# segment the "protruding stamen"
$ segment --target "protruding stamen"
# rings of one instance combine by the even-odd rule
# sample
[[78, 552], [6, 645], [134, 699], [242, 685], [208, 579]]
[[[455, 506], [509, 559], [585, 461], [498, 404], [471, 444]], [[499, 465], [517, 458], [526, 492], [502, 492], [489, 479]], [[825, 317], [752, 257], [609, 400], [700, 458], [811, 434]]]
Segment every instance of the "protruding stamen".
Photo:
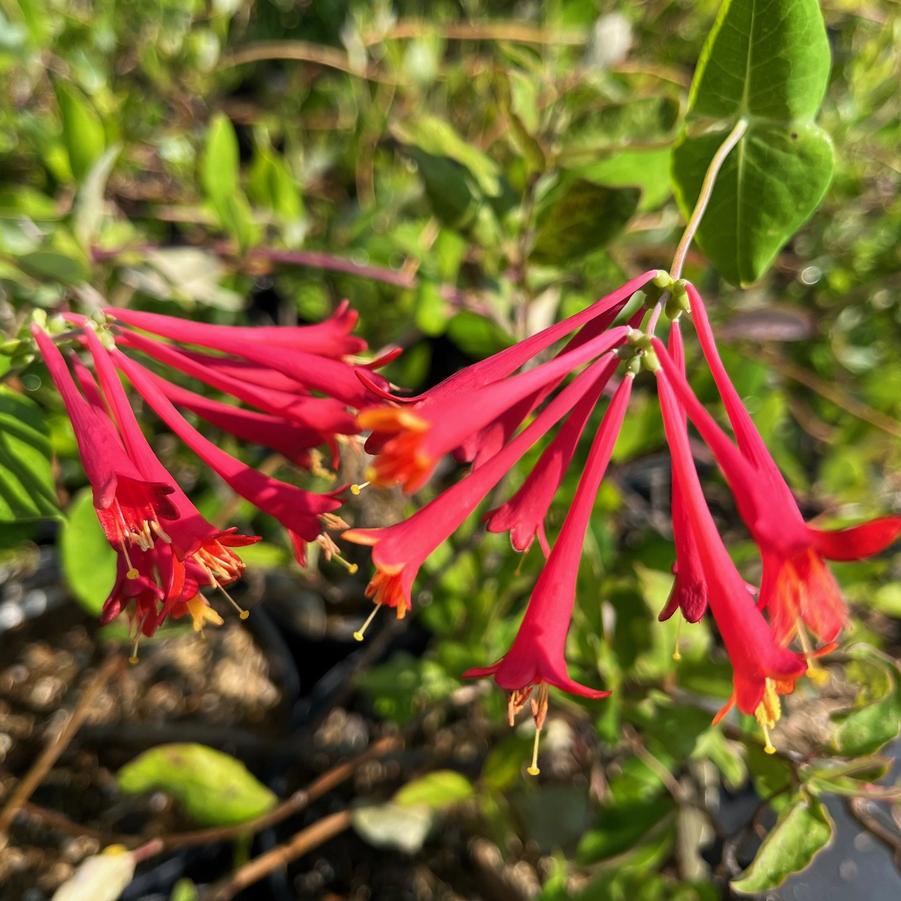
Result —
[[682, 618], [680, 615], [677, 620], [677, 624], [674, 648], [672, 656], [673, 661], [677, 662], [681, 661], [682, 657], [680, 647], [681, 630], [682, 622]]
[[533, 744], [532, 757], [530, 766], [527, 769], [527, 773], [532, 776], [536, 776], [540, 774], [540, 769], [538, 766], [538, 757], [541, 731], [542, 731], [540, 727], [536, 727]]
[[766, 724], [762, 724], [762, 729], [765, 741], [764, 750], [766, 754], [771, 755], [776, 753], [776, 749], [771, 740], [769, 730]]
[[359, 630], [355, 631], [353, 634], [354, 639], [359, 642], [363, 642], [366, 631], [376, 616], [382, 605], [377, 603], [373, 608], [369, 615]]
[[201, 594], [196, 595], [186, 603], [187, 608], [192, 621], [194, 631], [199, 633], [203, 638], [203, 628], [206, 622], [210, 622], [217, 626], [223, 624], [222, 617], [214, 610], [209, 605], [206, 600]]
[[136, 665], [139, 661], [138, 651], [141, 635], [140, 626], [134, 638], [132, 644], [132, 652], [128, 659], [129, 665]]
[[370, 481], [363, 481], [365, 482], [351, 484], [350, 488], [351, 492], [354, 496], [359, 496], [363, 490], [371, 484]]
[[[241, 620], [246, 620], [250, 615], [249, 611], [239, 605], [226, 589], [215, 577], [210, 571], [209, 576], [214, 588], [221, 592], [238, 614]], [[218, 625], [222, 623], [221, 617], [217, 624]]]
[[806, 675], [817, 685], [821, 686], [828, 682], [829, 676], [828, 672], [818, 665], [815, 661], [815, 654], [812, 647], [809, 636], [800, 617], [797, 622], [797, 629], [799, 641], [801, 645], [803, 655], [807, 663], [807, 668]]

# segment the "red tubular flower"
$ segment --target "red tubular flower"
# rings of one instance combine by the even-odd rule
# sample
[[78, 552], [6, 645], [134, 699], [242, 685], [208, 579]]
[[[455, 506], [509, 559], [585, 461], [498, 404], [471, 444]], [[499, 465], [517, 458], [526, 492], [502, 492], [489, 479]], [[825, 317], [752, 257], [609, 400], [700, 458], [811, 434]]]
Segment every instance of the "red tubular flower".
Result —
[[[169, 484], [172, 490], [170, 498], [177, 514], [171, 518], [162, 517], [158, 543], [145, 553], [153, 554], [150, 571], [159, 575], [160, 585], [140, 586], [147, 590], [135, 596], [136, 620], [144, 634], [152, 634], [170, 613], [176, 617], [189, 612], [198, 629], [204, 621], [216, 619], [204, 598], [198, 597], [197, 576], [203, 585], [218, 588], [245, 619], [246, 615], [225, 589], [243, 575], [244, 563], [232, 549], [255, 543], [259, 537], [237, 535], [234, 528], [222, 530], [211, 525], [190, 501], [155, 455], [139, 426], [109, 354], [91, 328], [85, 328], [84, 341], [90, 351], [103, 394], [101, 398], [89, 371], [77, 363], [76, 370], [86, 395], [98, 394], [95, 403], [107, 405], [116, 421], [119, 433], [131, 459], [144, 476]], [[104, 622], [121, 612], [124, 598], [134, 595], [119, 579], [104, 607]], [[159, 610], [152, 597], [154, 588], [162, 588]]]
[[809, 657], [812, 653], [804, 626], [826, 644], [836, 640], [847, 619], [847, 610], [837, 583], [823, 561], [824, 556], [842, 560], [857, 559], [882, 551], [901, 534], [901, 517], [886, 517], [834, 533], [807, 526], [790, 490], [733, 385], [719, 357], [700, 294], [690, 285], [689, 292], [697, 334], [739, 444], [737, 449], [697, 399], [684, 377], [664, 351], [660, 355], [661, 364], [696, 428], [711, 449], [734, 494], [740, 514], [761, 551], [763, 570], [759, 604], [769, 612], [778, 641], [787, 644], [797, 635]]
[[[302, 350], [296, 342], [292, 345], [276, 343], [263, 337], [257, 328], [243, 329], [231, 326], [215, 326], [169, 317], [160, 317], [170, 321], [160, 326], [156, 317], [128, 309], [108, 308], [106, 312], [120, 321], [156, 333], [161, 327], [180, 342], [197, 345], [230, 354], [277, 371], [310, 389], [319, 391], [352, 407], [360, 408], [371, 400], [366, 389], [355, 373], [356, 367], [337, 359]], [[388, 385], [383, 379], [367, 371], [367, 378]]]
[[713, 722], [718, 722], [735, 703], [743, 713], [755, 715], [764, 731], [767, 752], [773, 751], [768, 731], [779, 717], [778, 695], [792, 691], [796, 679], [802, 675], [807, 667], [803, 658], [778, 644], [769, 626], [758, 609], [748, 587], [735, 567], [720, 537], [705, 501], [690, 450], [685, 419], [672, 387], [670, 371], [665, 367], [657, 373], [658, 391], [666, 436], [680, 488], [687, 524], [694, 536], [698, 564], [708, 592], [709, 604], [733, 666], [733, 696]]
[[206, 341], [217, 338], [228, 341], [238, 338], [248, 342], [258, 342], [326, 357], [337, 358], [360, 353], [366, 349], [366, 341], [350, 334], [357, 322], [358, 315], [345, 299], [329, 318], [317, 324], [298, 326], [235, 326], [200, 323], [178, 317], [115, 307], [107, 308], [105, 312], [142, 330], [183, 343], [207, 346]]
[[300, 468], [310, 468], [311, 461], [309, 450], [323, 443], [323, 437], [320, 433], [293, 422], [283, 420], [268, 414], [243, 409], [211, 399], [174, 384], [153, 373], [148, 376], [173, 404], [196, 414], [212, 425], [244, 441], [264, 446], [276, 451]]
[[[672, 465], [671, 512], [676, 559], [673, 569], [675, 580], [667, 603], [658, 618], [661, 622], [669, 619], [678, 608], [688, 622], [698, 622], [707, 608], [707, 589], [696, 541], [687, 514], [684, 497], [685, 489], [681, 483], [681, 472]], [[684, 350], [679, 320], [672, 322], [669, 340], [669, 351], [675, 364], [681, 372], [685, 372]], [[681, 429], [687, 428], [686, 413], [680, 407]], [[678, 647], [673, 657], [679, 659]]]
[[406, 406], [384, 406], [365, 410], [356, 417], [361, 428], [370, 429], [379, 436], [381, 450], [371, 469], [370, 481], [382, 485], [400, 483], [407, 492], [413, 492], [424, 485], [442, 456], [463, 444], [468, 437], [482, 429], [517, 404], [548, 385], [556, 384], [579, 366], [607, 352], [624, 341], [630, 328], [620, 326], [590, 340], [585, 344], [531, 370], [479, 387], [466, 386], [454, 391], [446, 390], [429, 395], [414, 410]]
[[122, 330], [116, 334], [117, 344], [141, 351], [164, 365], [177, 370], [258, 409], [318, 431], [323, 435], [323, 443], [330, 436], [336, 434], [353, 434], [357, 432], [356, 422], [343, 404], [332, 398], [323, 398], [292, 394], [273, 387], [267, 388], [226, 373], [217, 366], [206, 365], [170, 345], [164, 344], [134, 333]]
[[377, 570], [367, 589], [367, 596], [373, 599], [377, 608], [382, 605], [396, 608], [398, 617], [402, 618], [411, 603], [411, 589], [419, 569], [429, 555], [461, 525], [485, 496], [534, 443], [541, 439], [555, 424], [585, 396], [596, 396], [600, 393], [599, 381], [606, 378], [607, 360], [601, 360], [590, 366], [553, 398], [529, 426], [483, 466], [471, 472], [403, 522], [383, 528], [349, 530], [341, 536], [352, 542], [373, 546], [372, 558]]
[[294, 546], [295, 556], [302, 565], [305, 561], [305, 543], [316, 540], [322, 531], [322, 519], [340, 506], [340, 502], [333, 495], [312, 493], [260, 473], [215, 446], [187, 422], [158, 387], [144, 368], [117, 350], [111, 353], [116, 365], [125, 374], [138, 391], [172, 431], [237, 493], [280, 522], [287, 530]]
[[173, 518], [178, 514], [171, 498], [173, 487], [164, 481], [146, 478], [129, 457], [121, 443], [114, 424], [106, 415], [91, 405], [79, 391], [58, 348], [50, 336], [37, 325], [32, 325], [32, 333], [50, 374], [62, 398], [72, 425], [84, 469], [93, 491], [95, 510], [108, 541], [125, 559], [128, 579], [138, 579], [139, 572], [129, 554], [131, 548], [150, 549], [161, 532], [160, 517]]
[[511, 725], [517, 712], [530, 700], [536, 731], [530, 774], [538, 774], [537, 758], [540, 733], [547, 714], [548, 685], [587, 698], [601, 698], [610, 693], [590, 688], [570, 679], [565, 659], [565, 646], [575, 600], [577, 577], [585, 535], [598, 491], [620, 431], [630, 396], [634, 376], [627, 374], [614, 395], [593, 443], [569, 513], [532, 593], [526, 612], [511, 648], [503, 658], [490, 666], [468, 669], [463, 678], [493, 677], [496, 684], [510, 693], [509, 713]]
[[486, 529], [491, 532], [509, 531], [512, 545], [516, 551], [526, 552], [537, 537], [546, 557], [550, 552], [544, 526], [544, 521], [554, 496], [571, 461], [583, 431], [603, 391], [620, 361], [614, 356], [603, 368], [592, 390], [586, 393], [575, 406], [551, 443], [546, 447], [538, 461], [516, 493], [506, 503], [486, 514]]

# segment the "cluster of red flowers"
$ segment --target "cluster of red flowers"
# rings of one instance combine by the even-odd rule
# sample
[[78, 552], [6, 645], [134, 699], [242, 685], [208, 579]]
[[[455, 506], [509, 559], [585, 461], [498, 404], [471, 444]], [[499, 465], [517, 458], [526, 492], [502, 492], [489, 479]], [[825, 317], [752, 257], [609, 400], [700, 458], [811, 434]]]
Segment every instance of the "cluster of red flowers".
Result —
[[[581, 550], [593, 505], [625, 416], [635, 375], [641, 368], [654, 373], [672, 466], [672, 520], [676, 555], [674, 587], [660, 619], [679, 611], [689, 622], [697, 622], [709, 606], [734, 669], [733, 695], [716, 720], [734, 706], [758, 719], [771, 753], [769, 730], [780, 715], [779, 695], [790, 692], [800, 676], [823, 677], [814, 659], [831, 648], [848, 615], [838, 585], [823, 560], [856, 560], [881, 551], [901, 533], [901, 517], [886, 517], [835, 532], [809, 527], [721, 362], [701, 297], [692, 285], [655, 270], [643, 274], [580, 313], [454, 375], [420, 396], [402, 399], [370, 385], [387, 402], [359, 413], [358, 424], [370, 432], [366, 447], [375, 457], [368, 478], [376, 485], [398, 484], [411, 493], [425, 484], [445, 454], [472, 465], [468, 474], [401, 523], [382, 528], [348, 530], [342, 537], [371, 547], [376, 571], [366, 590], [377, 606], [394, 607], [401, 618], [410, 609], [412, 584], [425, 559], [462, 524], [516, 462], [558, 423], [560, 427], [519, 489], [504, 504], [485, 515], [489, 531], [509, 532], [514, 549], [525, 552], [537, 537], [547, 558], [512, 646], [499, 662], [467, 671], [466, 677], [491, 676], [510, 696], [510, 721], [528, 703], [537, 725], [530, 773], [536, 773], [539, 735], [546, 716], [549, 686], [593, 699], [608, 693], [579, 684], [569, 677], [564, 650], [574, 605]], [[732, 561], [706, 504], [689, 444], [689, 420], [710, 449], [734, 495], [739, 514], [759, 549], [763, 569], [759, 588], [747, 583]], [[567, 516], [552, 548], [545, 533], [545, 518], [585, 427], [605, 392], [611, 394]], [[686, 378], [680, 319], [689, 312], [703, 355], [726, 410], [732, 435], [723, 430], [696, 397]], [[615, 324], [630, 298], [641, 289], [649, 302], [623, 324]], [[664, 299], [671, 323], [667, 345], [653, 335]], [[525, 369], [560, 339], [570, 340], [550, 359]], [[656, 308], [644, 332], [641, 328], [649, 307]]]
[[[337, 438], [358, 433], [354, 413], [372, 399], [356, 373], [364, 366], [353, 361], [366, 345], [351, 333], [358, 316], [344, 303], [329, 320], [311, 326], [247, 328], [201, 324], [175, 317], [111, 308], [101, 324], [75, 314], [64, 314], [91, 365], [72, 352], [67, 360], [49, 333], [34, 323], [32, 333], [70, 418], [101, 526], [118, 556], [117, 578], [101, 614], [106, 623], [125, 611], [132, 624], [136, 646], [141, 635], [152, 635], [168, 617], [190, 616], [196, 628], [222, 621], [200, 589], [215, 588], [233, 603], [227, 589], [245, 570], [236, 549], [259, 540], [213, 525], [205, 519], [156, 456], [142, 432], [120, 378], [123, 374], [166, 426], [236, 493], [285, 526], [300, 564], [305, 562], [307, 543], [318, 542], [327, 558], [340, 557], [328, 531], [348, 526], [335, 512], [342, 505], [337, 492], [315, 493], [266, 475], [228, 454], [194, 428], [178, 409], [188, 410], [223, 432], [278, 452], [299, 467], [326, 475], [317, 448], [328, 447], [337, 465]], [[135, 359], [135, 351], [239, 401], [242, 406], [216, 400], [166, 380]], [[366, 383], [385, 388], [387, 383], [371, 371], [378, 362], [368, 364]]]
[[[245, 568], [235, 549], [258, 539], [215, 527], [204, 519], [149, 447], [119, 378], [123, 375], [168, 428], [235, 491], [284, 525], [302, 564], [308, 542], [319, 542], [326, 556], [341, 558], [327, 528], [347, 528], [337, 511], [341, 490], [316, 494], [263, 474], [224, 452], [185, 420], [180, 407], [230, 435], [273, 449], [301, 468], [322, 471], [318, 447], [328, 447], [337, 466], [338, 438], [368, 431], [365, 447], [374, 457], [368, 481], [413, 492], [425, 485], [443, 456], [453, 453], [470, 471], [406, 520], [386, 527], [347, 529], [344, 539], [371, 547], [376, 570], [366, 590], [376, 607], [356, 636], [359, 640], [382, 605], [403, 617], [411, 605], [413, 582], [426, 559], [465, 521], [527, 451], [557, 428], [527, 478], [507, 501], [484, 516], [490, 532], [508, 532], [514, 549], [525, 553], [536, 539], [546, 558], [515, 640], [501, 660], [466, 672], [467, 677], [491, 676], [509, 694], [510, 721], [528, 702], [536, 723], [533, 774], [551, 686], [592, 699], [608, 694], [571, 679], [565, 658], [582, 548], [594, 503], [624, 421], [635, 377], [642, 369], [654, 374], [672, 463], [673, 589], [660, 620], [677, 613], [696, 623], [709, 606], [734, 669], [733, 695], [716, 719], [734, 706], [758, 719], [771, 752], [770, 731], [780, 713], [779, 695], [791, 692], [798, 677], [822, 678], [815, 657], [830, 650], [846, 622], [846, 604], [824, 560], [855, 560], [881, 551], [901, 533], [901, 517], [889, 516], [835, 532], [809, 527], [722, 364], [702, 299], [692, 284], [652, 269], [581, 312], [465, 369], [417, 397], [398, 397], [375, 371], [388, 357], [364, 365], [357, 360], [366, 345], [351, 334], [357, 315], [344, 304], [323, 324], [298, 327], [247, 328], [201, 324], [169, 316], [110, 308], [102, 325], [75, 314], [65, 314], [93, 366], [71, 353], [68, 363], [53, 338], [36, 324], [34, 337], [70, 416], [103, 530], [118, 554], [118, 579], [103, 609], [104, 622], [126, 611], [137, 636], [153, 634], [167, 617], [191, 616], [195, 626], [222, 621], [199, 590], [207, 586], [225, 593]], [[707, 444], [732, 491], [739, 515], [759, 548], [762, 570], [759, 588], [744, 581], [722, 541], [704, 497], [689, 443], [689, 422]], [[552, 547], [545, 532], [546, 517], [587, 425], [606, 395], [610, 395], [567, 516]], [[729, 419], [730, 434], [704, 409], [687, 381], [680, 323], [686, 312]], [[220, 402], [165, 379], [133, 358], [138, 353], [229, 396], [240, 404]], [[666, 345], [653, 333], [664, 308], [671, 323]], [[638, 291], [646, 303], [628, 305]]]

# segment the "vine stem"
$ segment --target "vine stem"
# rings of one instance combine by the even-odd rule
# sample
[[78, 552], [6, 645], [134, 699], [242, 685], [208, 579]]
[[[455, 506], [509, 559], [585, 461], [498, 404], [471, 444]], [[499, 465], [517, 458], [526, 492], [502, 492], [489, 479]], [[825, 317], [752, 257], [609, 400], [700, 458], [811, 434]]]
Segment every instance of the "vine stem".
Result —
[[674, 280], [680, 278], [689, 248], [696, 234], [713, 192], [718, 175], [728, 155], [746, 133], [748, 126], [748, 121], [742, 118], [738, 120], [717, 150], [712, 158], [704, 177], [695, 206], [674, 254], [669, 273]]
[[[743, 118], [738, 121], [716, 150], [705, 173], [696, 203], [675, 251], [670, 268], [670, 275], [675, 280], [680, 278], [689, 249], [695, 237], [714, 190], [717, 178], [727, 157], [747, 131], [748, 121]], [[647, 330], [648, 334], [653, 335], [658, 321], [665, 305], [662, 298], [652, 311]]]

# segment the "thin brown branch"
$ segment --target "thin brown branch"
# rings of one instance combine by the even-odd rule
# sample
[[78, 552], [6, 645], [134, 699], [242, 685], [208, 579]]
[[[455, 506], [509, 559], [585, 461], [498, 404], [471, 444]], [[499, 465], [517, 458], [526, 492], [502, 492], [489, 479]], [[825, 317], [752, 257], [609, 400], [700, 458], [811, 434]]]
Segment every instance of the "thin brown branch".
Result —
[[220, 67], [227, 68], [263, 61], [276, 60], [303, 62], [337, 70], [352, 76], [383, 83], [395, 83], [393, 79], [388, 78], [369, 65], [361, 71], [353, 66], [347, 54], [338, 49], [303, 41], [268, 41], [251, 44], [225, 57], [220, 63]]
[[373, 32], [363, 37], [364, 44], [371, 46], [390, 40], [416, 39], [435, 35], [445, 40], [464, 41], [497, 41], [528, 44], [574, 46], [583, 46], [588, 40], [587, 32], [579, 30], [555, 31], [524, 23], [506, 21], [439, 24], [418, 20], [408, 20], [399, 22], [386, 31]]
[[56, 761], [68, 746], [87, 716], [97, 696], [109, 680], [122, 666], [124, 659], [116, 652], [108, 657], [86, 685], [77, 703], [59, 734], [50, 740], [23, 779], [16, 785], [0, 813], [0, 836], [4, 835], [22, 807], [41, 783]]
[[289, 841], [276, 847], [243, 865], [228, 877], [213, 885], [205, 896], [210, 901], [229, 901], [239, 892], [273, 872], [288, 865], [292, 861], [315, 848], [344, 831], [351, 825], [352, 817], [350, 810], [343, 810], [327, 816], [299, 832]]

